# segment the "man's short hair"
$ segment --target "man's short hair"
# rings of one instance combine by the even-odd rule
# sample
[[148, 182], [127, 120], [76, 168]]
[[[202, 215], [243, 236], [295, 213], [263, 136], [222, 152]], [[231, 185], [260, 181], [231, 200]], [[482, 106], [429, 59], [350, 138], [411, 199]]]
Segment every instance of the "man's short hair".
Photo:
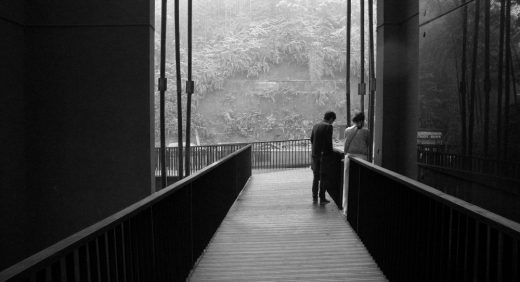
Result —
[[354, 123], [361, 122], [365, 120], [365, 116], [364, 112], [359, 112], [355, 114], [352, 120]]
[[335, 120], [336, 118], [336, 114], [332, 111], [327, 111], [324, 115], [324, 120], [331, 120], [331, 119]]

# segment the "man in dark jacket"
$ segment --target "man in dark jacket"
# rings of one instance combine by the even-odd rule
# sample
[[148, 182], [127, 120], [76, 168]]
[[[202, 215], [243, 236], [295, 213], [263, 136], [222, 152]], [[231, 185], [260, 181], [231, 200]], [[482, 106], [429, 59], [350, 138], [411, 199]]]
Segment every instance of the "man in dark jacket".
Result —
[[331, 202], [325, 198], [325, 193], [326, 187], [320, 179], [320, 172], [323, 160], [325, 156], [333, 154], [332, 140], [333, 130], [332, 124], [336, 118], [336, 113], [329, 111], [325, 113], [323, 121], [315, 125], [314, 125], [310, 139], [312, 144], [312, 160], [311, 167], [313, 171], [313, 181], [312, 188], [313, 202], [317, 202], [319, 194], [320, 202], [324, 204]]

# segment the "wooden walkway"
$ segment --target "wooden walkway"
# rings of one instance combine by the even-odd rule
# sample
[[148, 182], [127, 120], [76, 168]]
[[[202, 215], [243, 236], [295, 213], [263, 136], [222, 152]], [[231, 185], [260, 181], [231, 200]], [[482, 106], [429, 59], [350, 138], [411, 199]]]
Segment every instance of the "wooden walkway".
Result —
[[351, 227], [332, 201], [328, 205], [313, 204], [311, 193], [312, 173], [309, 168], [254, 174], [249, 183], [231, 209], [188, 279], [190, 281], [387, 281]]

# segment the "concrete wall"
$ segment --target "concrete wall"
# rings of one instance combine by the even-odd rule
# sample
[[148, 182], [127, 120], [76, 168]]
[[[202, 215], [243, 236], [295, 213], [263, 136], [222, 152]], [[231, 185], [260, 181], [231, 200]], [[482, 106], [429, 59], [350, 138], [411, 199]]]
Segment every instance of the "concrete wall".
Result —
[[419, 30], [418, 0], [378, 0], [377, 36], [377, 64], [376, 69], [377, 85], [374, 142], [374, 159], [375, 163], [393, 171], [400, 173], [415, 179], [417, 175], [416, 154], [416, 140], [418, 116], [418, 68], [419, 60], [418, 56]]
[[[20, 60], [25, 62], [25, 71], [21, 73], [9, 99], [18, 106], [9, 111], [9, 120], [24, 120], [18, 124], [9, 122], [9, 129], [19, 134], [8, 132], [7, 138], [21, 154], [10, 155], [14, 163], [22, 162], [25, 178], [13, 169], [7, 172], [7, 179], [20, 180], [9, 182], [5, 189], [3, 184], [0, 207], [26, 189], [25, 198], [12, 208], [11, 214], [2, 213], [0, 221], [11, 220], [9, 224], [2, 226], [1, 242], [11, 246], [12, 251], [0, 261], [1, 269], [127, 206], [151, 193], [154, 187], [152, 148], [153, 144], [153, 0], [71, 2], [67, 1], [37, 1], [27, 0], [24, 7], [7, 7], [11, 12], [18, 8], [27, 20], [19, 27], [24, 35], [21, 40], [13, 40], [20, 48], [2, 47], [2, 57], [11, 49], [22, 50], [18, 56], [13, 56], [9, 72], [16, 70]], [[16, 235], [23, 235], [24, 243], [15, 240]], [[23, 226], [22, 230], [3, 232]]]
[[25, 172], [26, 165], [25, 158], [25, 130], [24, 89], [23, 85], [24, 73], [24, 26], [23, 1], [15, 0], [0, 1], [0, 142], [0, 254], [0, 270], [10, 260], [20, 259], [22, 257], [15, 251], [24, 246], [27, 217], [26, 197], [29, 189], [26, 185]]

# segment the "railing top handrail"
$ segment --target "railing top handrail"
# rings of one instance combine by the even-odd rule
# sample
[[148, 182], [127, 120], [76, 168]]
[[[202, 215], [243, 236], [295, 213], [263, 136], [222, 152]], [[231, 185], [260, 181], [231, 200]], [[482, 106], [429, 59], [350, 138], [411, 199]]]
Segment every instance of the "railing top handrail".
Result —
[[432, 187], [405, 176], [368, 162], [364, 160], [355, 157], [349, 156], [350, 160], [355, 162], [373, 171], [381, 174], [433, 199], [435, 199], [447, 205], [464, 213], [471, 214], [483, 221], [488, 223], [498, 229], [516, 236], [520, 235], [520, 224], [472, 204], [442, 192]]
[[187, 185], [218, 167], [223, 163], [244, 151], [248, 149], [252, 145], [248, 145], [230, 154], [216, 162], [189, 176], [157, 192], [146, 197], [116, 213], [60, 241], [0, 272], [0, 281], [5, 281], [19, 274], [25, 270], [43, 264], [53, 257], [58, 256], [83, 243], [91, 239], [101, 233], [113, 227], [120, 222], [149, 207], [166, 197], [178, 191]]

